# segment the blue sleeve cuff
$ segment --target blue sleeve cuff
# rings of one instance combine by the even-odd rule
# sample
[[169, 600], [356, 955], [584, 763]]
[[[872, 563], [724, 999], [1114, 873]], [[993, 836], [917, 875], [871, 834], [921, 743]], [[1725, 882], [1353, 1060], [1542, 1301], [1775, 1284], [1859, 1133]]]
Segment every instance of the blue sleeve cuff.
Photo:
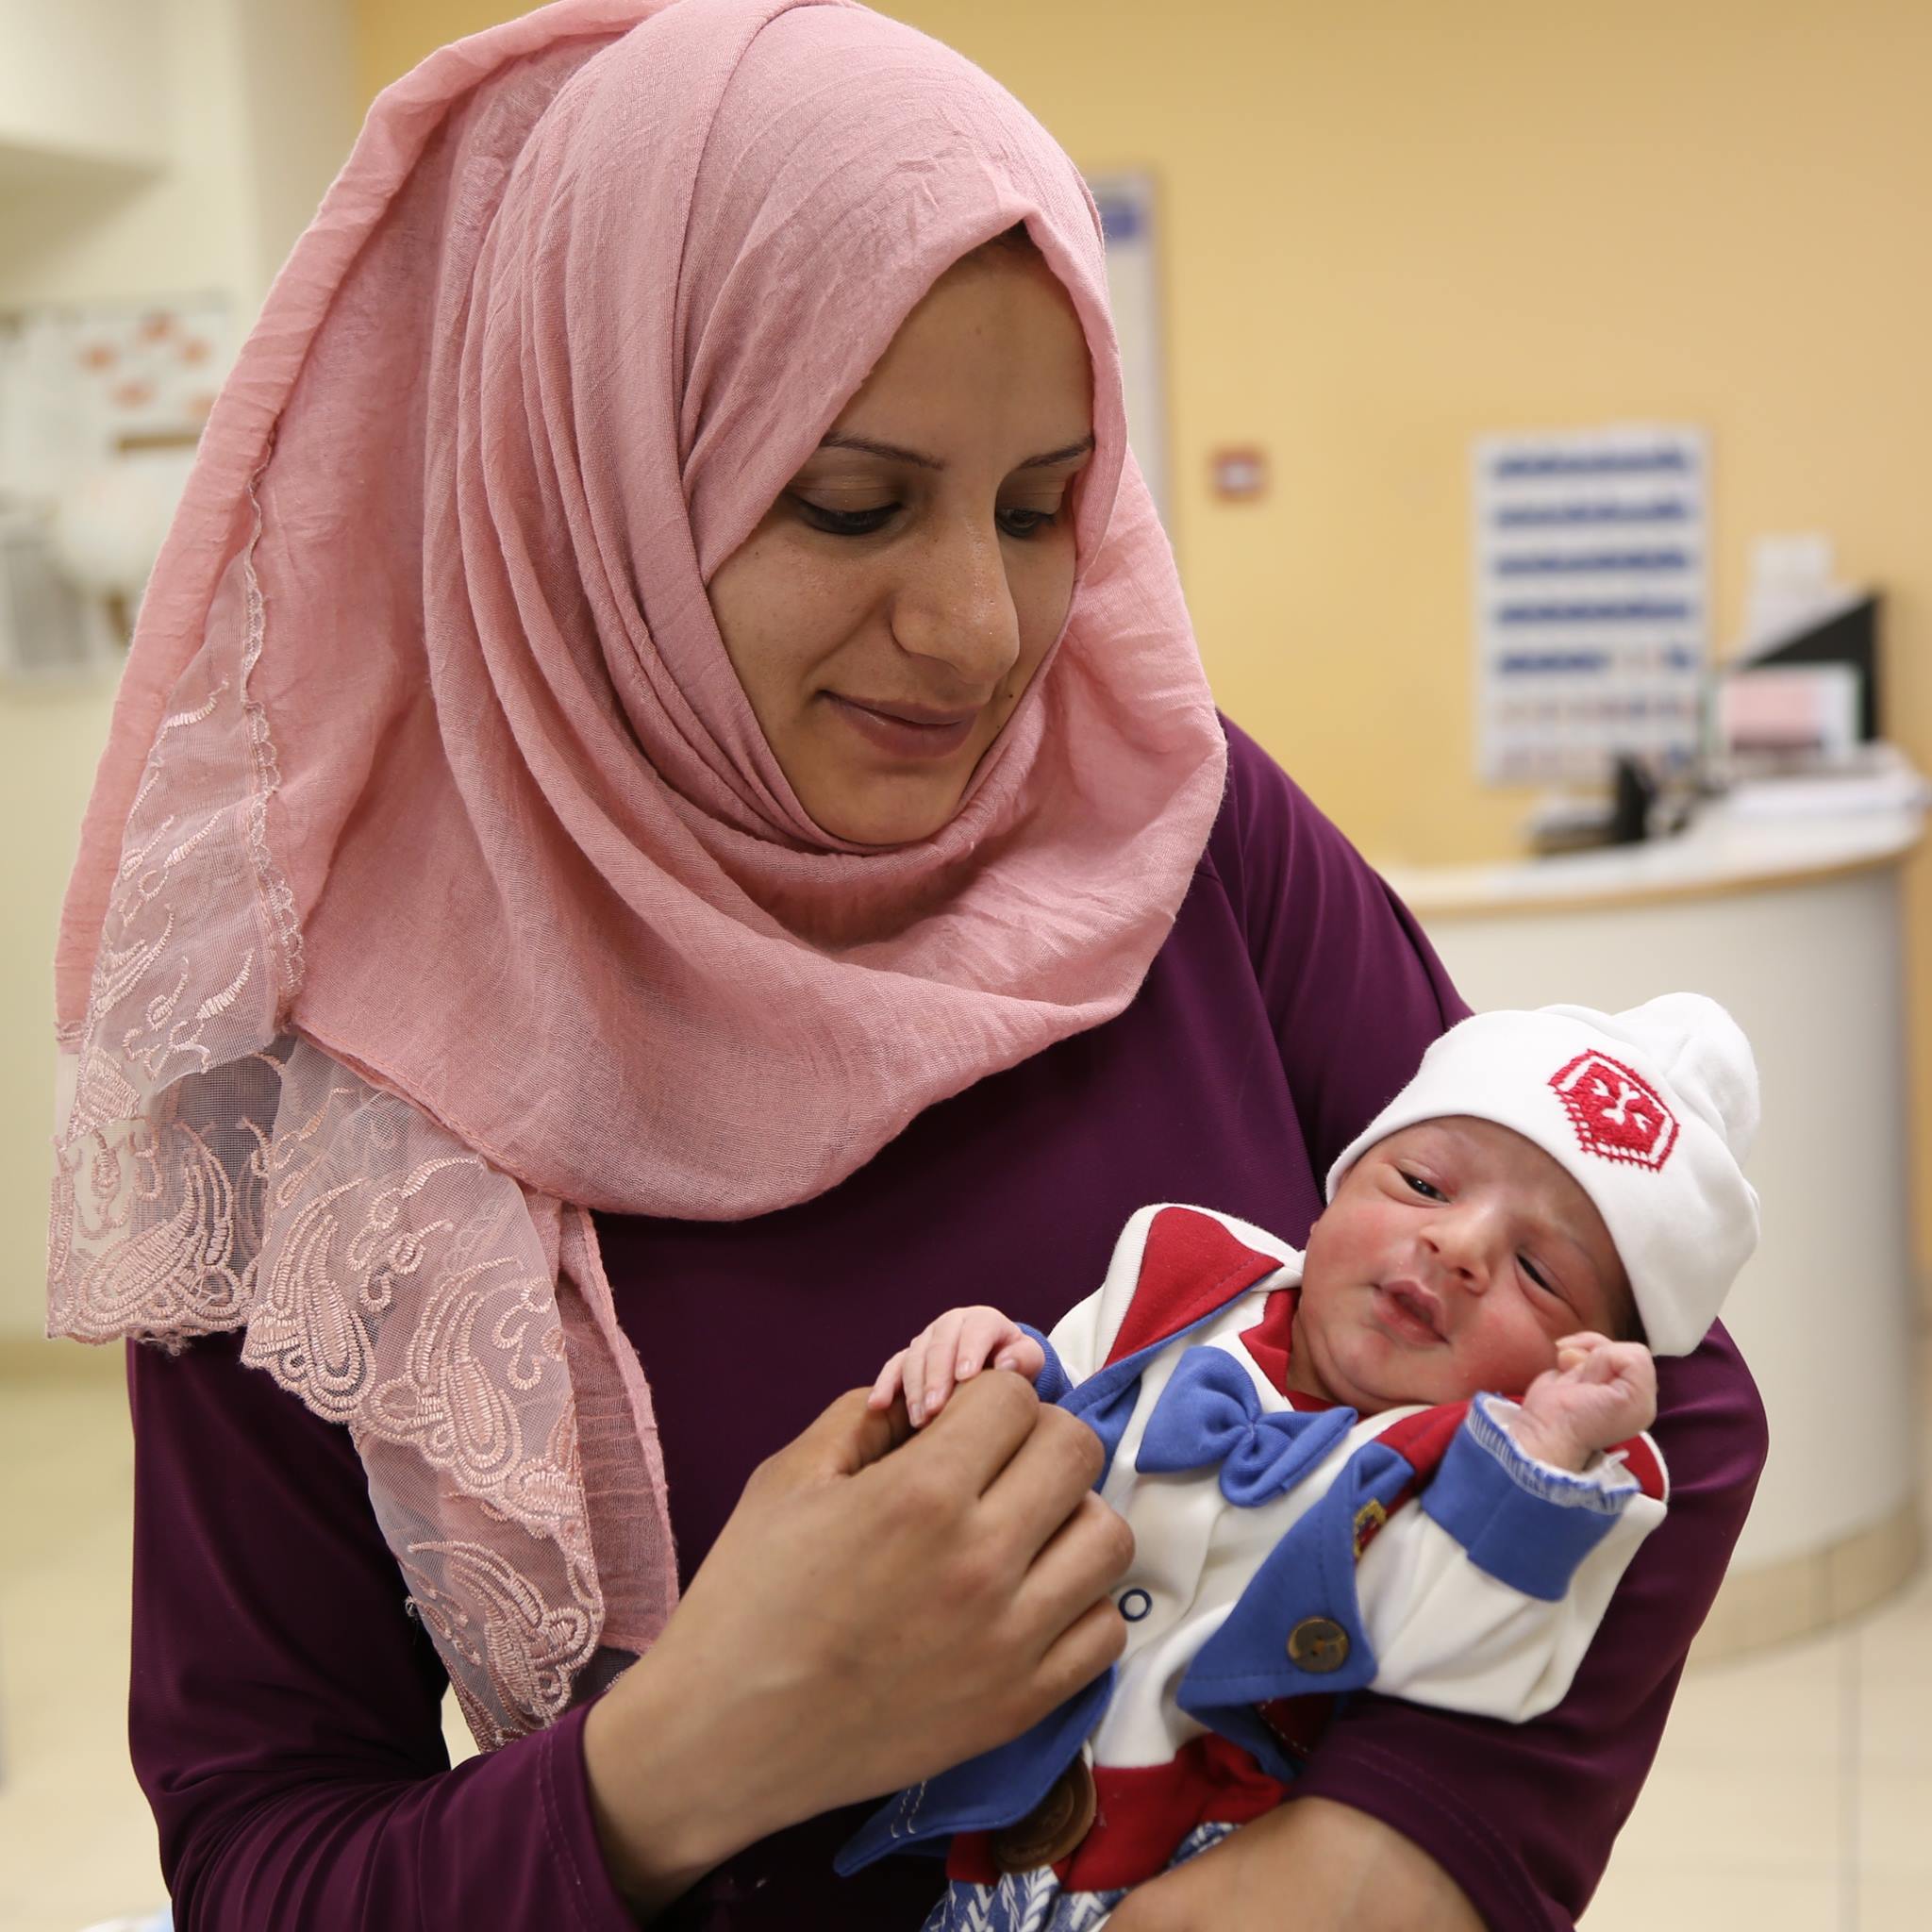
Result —
[[1519, 1448], [1492, 1406], [1492, 1397], [1478, 1395], [1421, 1500], [1424, 1510], [1461, 1543], [1474, 1565], [1508, 1587], [1542, 1601], [1557, 1601], [1566, 1594], [1577, 1568], [1623, 1514], [1640, 1487], [1630, 1478], [1612, 1484], [1546, 1466]]
[[1015, 1822], [1036, 1807], [1096, 1727], [1111, 1697], [1118, 1673], [1111, 1667], [1018, 1738], [906, 1790], [872, 1816], [836, 1856], [833, 1868], [845, 1877], [892, 1852], [940, 1849], [958, 1832], [989, 1829]]
[[1024, 1323], [1019, 1324], [1024, 1332], [1041, 1346], [1045, 1357], [1044, 1366], [1035, 1380], [1036, 1391], [1042, 1403], [1058, 1404], [1074, 1386], [1047, 1334]]

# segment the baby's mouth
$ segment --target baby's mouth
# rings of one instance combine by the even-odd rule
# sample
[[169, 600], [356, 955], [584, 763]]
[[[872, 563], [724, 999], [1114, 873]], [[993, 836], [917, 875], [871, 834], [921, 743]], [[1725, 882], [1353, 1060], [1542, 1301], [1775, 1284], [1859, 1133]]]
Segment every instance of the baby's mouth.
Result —
[[1416, 1282], [1402, 1280], [1376, 1285], [1374, 1292], [1375, 1308], [1385, 1326], [1401, 1339], [1420, 1342], [1438, 1342], [1443, 1340], [1441, 1300]]

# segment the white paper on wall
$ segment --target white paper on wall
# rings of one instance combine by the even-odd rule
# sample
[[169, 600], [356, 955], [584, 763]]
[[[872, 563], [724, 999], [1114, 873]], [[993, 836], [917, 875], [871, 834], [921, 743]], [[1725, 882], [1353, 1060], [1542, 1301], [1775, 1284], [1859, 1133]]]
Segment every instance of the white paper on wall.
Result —
[[189, 467], [192, 448], [233, 356], [233, 325], [225, 300], [207, 295], [172, 301], [52, 307], [0, 316], [0, 685], [88, 684], [118, 671], [128, 623]]
[[1478, 438], [1474, 450], [1476, 724], [1479, 775], [1491, 783], [1601, 781], [1615, 755], [1630, 753], [1671, 767], [1694, 758], [1700, 741], [1701, 695], [1708, 653], [1708, 456], [1703, 431], [1680, 425], [1623, 425], [1581, 431]]
[[167, 301], [41, 308], [0, 319], [0, 491], [27, 502], [58, 497], [77, 476], [96, 468], [142, 439], [192, 436], [204, 422], [234, 354], [229, 305], [220, 297], [201, 296]]

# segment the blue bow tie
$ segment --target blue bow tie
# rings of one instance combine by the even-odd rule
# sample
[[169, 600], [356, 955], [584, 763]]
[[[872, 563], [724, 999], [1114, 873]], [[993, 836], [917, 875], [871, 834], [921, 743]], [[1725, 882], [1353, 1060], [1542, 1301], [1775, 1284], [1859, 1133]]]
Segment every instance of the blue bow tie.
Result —
[[1188, 1349], [1166, 1384], [1148, 1421], [1135, 1463], [1142, 1473], [1181, 1473], [1220, 1464], [1219, 1485], [1230, 1504], [1253, 1508], [1290, 1489], [1348, 1433], [1357, 1419], [1355, 1409], [1340, 1407], [1314, 1412], [1264, 1412], [1251, 1377], [1228, 1351], [1207, 1345]]

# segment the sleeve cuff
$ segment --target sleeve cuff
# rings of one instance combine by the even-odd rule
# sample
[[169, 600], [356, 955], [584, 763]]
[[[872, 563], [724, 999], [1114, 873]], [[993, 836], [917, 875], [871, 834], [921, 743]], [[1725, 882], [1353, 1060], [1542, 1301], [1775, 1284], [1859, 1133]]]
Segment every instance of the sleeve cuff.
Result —
[[1042, 1402], [1056, 1404], [1073, 1388], [1073, 1382], [1049, 1337], [1029, 1324], [1019, 1324], [1024, 1332], [1041, 1346], [1044, 1356], [1044, 1366], [1035, 1380], [1036, 1391]]
[[590, 1704], [571, 1711], [535, 1740], [540, 1756], [539, 1790], [545, 1840], [556, 1861], [562, 1893], [574, 1909], [569, 1923], [586, 1932], [637, 1932], [638, 1923], [610, 1877], [597, 1839], [582, 1739]]
[[1640, 1487], [1619, 1465], [1606, 1461], [1589, 1474], [1558, 1470], [1527, 1455], [1517, 1445], [1506, 1424], [1516, 1406], [1479, 1394], [1421, 1501], [1425, 1513], [1457, 1539], [1475, 1566], [1512, 1589], [1544, 1601], [1557, 1601], [1566, 1593], [1577, 1567], [1621, 1517]]
[[1520, 1404], [1489, 1394], [1478, 1394], [1472, 1403], [1468, 1425], [1482, 1447], [1501, 1463], [1518, 1486], [1557, 1507], [1591, 1508], [1613, 1516], [1621, 1514], [1641, 1486], [1623, 1465], [1604, 1456], [1594, 1457], [1591, 1467], [1581, 1472], [1563, 1470], [1533, 1457], [1520, 1446], [1510, 1426], [1522, 1413]]

